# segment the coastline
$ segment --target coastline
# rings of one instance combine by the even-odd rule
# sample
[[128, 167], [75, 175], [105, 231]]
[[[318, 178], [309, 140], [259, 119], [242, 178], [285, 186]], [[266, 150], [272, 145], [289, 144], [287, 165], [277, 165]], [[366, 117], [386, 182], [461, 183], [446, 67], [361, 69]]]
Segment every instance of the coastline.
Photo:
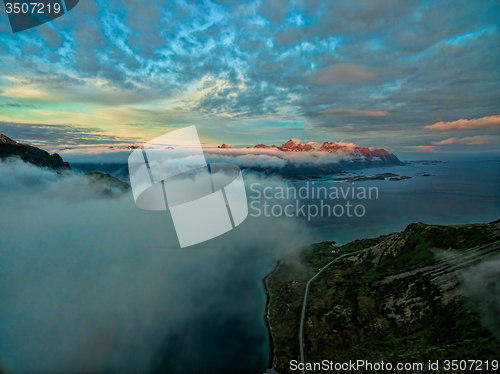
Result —
[[268, 342], [269, 346], [268, 351], [268, 360], [267, 369], [272, 369], [274, 365], [274, 358], [275, 354], [274, 349], [274, 342], [269, 322], [269, 314], [270, 295], [267, 284], [267, 279], [275, 272], [276, 272], [280, 265], [282, 260], [280, 258], [276, 264], [272, 271], [265, 276], [262, 280], [266, 294], [266, 301], [264, 313], [263, 318], [265, 323], [268, 336]]

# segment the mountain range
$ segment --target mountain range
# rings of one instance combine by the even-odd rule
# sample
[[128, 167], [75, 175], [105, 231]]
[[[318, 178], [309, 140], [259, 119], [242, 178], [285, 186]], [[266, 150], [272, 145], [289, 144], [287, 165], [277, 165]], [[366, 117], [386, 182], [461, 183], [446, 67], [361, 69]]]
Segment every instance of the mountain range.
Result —
[[[355, 146], [351, 144], [332, 142], [325, 142], [320, 145], [308, 143], [303, 145], [291, 139], [280, 146], [262, 144], [258, 144], [253, 147], [246, 147], [247, 150], [262, 150], [265, 154], [283, 159], [285, 163], [278, 166], [267, 165], [261, 166], [254, 164], [250, 166], [240, 165], [241, 169], [248, 169], [270, 175], [276, 175], [293, 180], [300, 180], [326, 178], [336, 174], [341, 174], [353, 170], [378, 167], [399, 166], [406, 166], [397, 156], [382, 149], [373, 149]], [[232, 148], [227, 144], [223, 144], [217, 148], [230, 155], [234, 153]]]
[[[263, 143], [258, 144], [253, 147], [246, 147], [246, 149], [264, 149], [275, 150], [285, 152], [326, 152], [336, 154], [344, 154], [356, 157], [364, 157], [368, 159], [377, 159], [392, 165], [404, 165], [395, 155], [388, 152], [384, 149], [372, 149], [365, 147], [360, 147], [340, 142], [325, 142], [320, 145], [313, 143], [300, 144], [300, 143], [291, 139], [280, 146], [261, 144]], [[231, 149], [233, 148], [226, 144], [222, 144], [218, 149]]]

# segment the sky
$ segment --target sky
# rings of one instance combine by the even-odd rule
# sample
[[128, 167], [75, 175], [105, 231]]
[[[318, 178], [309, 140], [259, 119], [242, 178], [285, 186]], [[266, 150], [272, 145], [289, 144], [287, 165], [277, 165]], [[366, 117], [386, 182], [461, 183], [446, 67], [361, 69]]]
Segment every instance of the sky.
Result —
[[364, 146], [381, 147], [398, 154], [407, 153], [437, 154], [455, 152], [498, 154], [500, 139], [500, 3], [496, 1], [400, 1], [392, 0], [348, 1], [286, 0], [234, 1], [148, 1], [128, 0], [117, 2], [82, 0], [70, 13], [46, 24], [13, 35], [5, 12], [0, 12], [0, 132], [18, 140], [45, 147], [54, 147], [138, 144], [175, 129], [195, 124], [205, 145], [226, 143], [236, 147], [263, 143], [279, 145], [292, 138], [305, 142], [344, 141]]

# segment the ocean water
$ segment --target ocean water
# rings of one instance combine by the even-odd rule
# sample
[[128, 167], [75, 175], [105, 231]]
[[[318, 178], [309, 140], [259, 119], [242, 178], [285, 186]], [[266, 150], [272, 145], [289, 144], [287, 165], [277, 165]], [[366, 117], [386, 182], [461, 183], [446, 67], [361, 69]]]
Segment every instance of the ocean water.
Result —
[[[429, 224], [458, 224], [488, 222], [500, 219], [500, 160], [485, 160], [480, 161], [446, 162], [424, 165], [420, 162], [404, 166], [365, 169], [355, 173], [359, 175], [372, 175], [384, 173], [390, 173], [411, 177], [411, 179], [396, 181], [385, 180], [335, 183], [331, 182], [315, 182], [314, 186], [353, 188], [357, 192], [362, 188], [378, 188], [378, 198], [374, 197], [376, 193], [372, 189], [372, 199], [348, 199], [353, 205], [360, 204], [365, 207], [364, 217], [349, 217], [345, 215], [341, 217], [318, 217], [306, 222], [319, 240], [334, 240], [341, 244], [360, 238], [374, 237], [392, 232], [402, 231], [409, 223], [422, 222]], [[307, 199], [306, 204], [318, 204], [317, 199]], [[337, 202], [330, 200], [330, 204], [345, 204], [345, 199], [341, 199]], [[305, 185], [305, 182], [293, 183], [299, 188]]]

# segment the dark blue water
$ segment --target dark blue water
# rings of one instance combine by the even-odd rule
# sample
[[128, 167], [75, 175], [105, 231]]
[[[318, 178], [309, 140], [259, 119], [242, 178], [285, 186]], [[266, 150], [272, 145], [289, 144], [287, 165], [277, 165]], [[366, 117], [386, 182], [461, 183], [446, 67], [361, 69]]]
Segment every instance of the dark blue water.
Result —
[[[417, 163], [407, 166], [370, 169], [363, 170], [364, 176], [382, 173], [391, 173], [413, 177], [409, 179], [400, 181], [369, 181], [350, 183], [335, 183], [335, 186], [354, 187], [377, 187], [379, 194], [378, 199], [373, 198], [365, 200], [354, 199], [353, 203], [361, 203], [366, 207], [365, 217], [336, 217], [311, 220], [309, 224], [316, 234], [319, 240], [335, 240], [340, 243], [345, 243], [359, 238], [372, 237], [403, 230], [410, 222], [421, 222], [432, 224], [461, 224], [477, 222], [489, 222], [500, 219], [500, 160], [486, 161], [454, 162], [438, 163], [434, 165], [424, 165]], [[333, 183], [314, 183], [320, 186], [331, 186]], [[426, 173], [431, 176], [421, 176]]]

